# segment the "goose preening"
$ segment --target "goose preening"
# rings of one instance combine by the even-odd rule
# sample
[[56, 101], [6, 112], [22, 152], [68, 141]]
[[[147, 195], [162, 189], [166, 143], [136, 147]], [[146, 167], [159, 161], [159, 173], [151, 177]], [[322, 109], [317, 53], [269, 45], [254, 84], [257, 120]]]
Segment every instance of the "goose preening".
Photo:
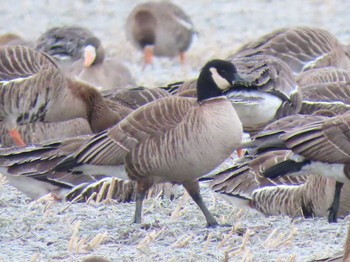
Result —
[[350, 60], [346, 46], [342, 45], [333, 34], [326, 30], [318, 28], [306, 27], [286, 27], [274, 31], [246, 44], [239, 49], [231, 58], [246, 57], [251, 57], [257, 55], [270, 55], [275, 56], [287, 63], [294, 74], [295, 74], [315, 68], [326, 67], [334, 67], [347, 70], [350, 69]]
[[144, 65], [151, 64], [153, 55], [158, 56], [174, 57], [180, 55], [180, 62], [184, 62], [184, 54], [189, 48], [195, 31], [191, 20], [187, 14], [178, 6], [170, 2], [161, 1], [163, 2], [147, 2], [136, 5], [129, 15], [126, 22], [126, 34], [129, 41], [137, 48], [144, 51]]
[[7, 127], [11, 136], [17, 145], [25, 145], [17, 129], [18, 125], [36, 122], [58, 122], [80, 117], [85, 118], [89, 123], [92, 131], [96, 133], [105, 129], [115, 124], [132, 110], [122, 105], [117, 105], [118, 110], [112, 110], [106, 101], [98, 91], [93, 87], [83, 82], [76, 81], [66, 77], [55, 61], [45, 54], [24, 46], [8, 46], [0, 49], [0, 58], [2, 62], [0, 66], [0, 83], [1, 89], [0, 98], [0, 119]]
[[135, 223], [141, 223], [142, 204], [146, 191], [154, 184], [162, 182], [170, 182], [182, 184], [202, 211], [206, 218], [208, 226], [216, 226], [217, 222], [208, 210], [201, 197], [197, 179], [212, 170], [225, 160], [240, 145], [243, 131], [240, 121], [232, 105], [222, 93], [239, 78], [233, 64], [229, 62], [220, 60], [212, 60], [202, 68], [197, 83], [197, 99], [193, 98], [174, 96], [166, 97], [147, 104], [136, 110], [112, 128], [93, 137], [71, 156], [61, 162], [55, 169], [58, 171], [79, 170], [87, 174], [97, 169], [121, 170], [124, 166], [129, 178], [137, 182], [136, 209], [134, 219]]
[[84, 42], [82, 49], [82, 58], [74, 62], [68, 69], [68, 74], [86, 82], [101, 90], [106, 89], [123, 88], [135, 85], [135, 81], [127, 67], [119, 60], [115, 57], [106, 57], [105, 52], [100, 39], [96, 37], [89, 37]]

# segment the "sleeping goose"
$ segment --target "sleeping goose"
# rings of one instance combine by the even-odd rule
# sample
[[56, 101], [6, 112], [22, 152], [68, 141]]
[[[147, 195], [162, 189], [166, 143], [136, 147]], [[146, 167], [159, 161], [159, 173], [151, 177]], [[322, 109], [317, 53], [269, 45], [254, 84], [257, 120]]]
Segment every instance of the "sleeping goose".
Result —
[[347, 70], [350, 69], [350, 59], [345, 46], [340, 43], [331, 33], [324, 29], [308, 27], [286, 27], [274, 31], [246, 44], [239, 49], [230, 59], [242, 57], [251, 57], [257, 55], [271, 55], [277, 57], [287, 63], [295, 75], [296, 74], [313, 68], [328, 67], [334, 67]]
[[[349, 185], [350, 141], [349, 129], [350, 123], [350, 111], [344, 114], [318, 121], [308, 123], [289, 131], [274, 139], [271, 139], [264, 143], [260, 143], [257, 148], [260, 152], [268, 150], [276, 150], [280, 148], [291, 150], [284, 157], [270, 162], [265, 165], [265, 170], [261, 173], [266, 177], [273, 179], [291, 173], [301, 174], [310, 173], [332, 178], [337, 180], [334, 200], [330, 209], [329, 222], [335, 222], [339, 205], [339, 198], [343, 184]], [[259, 157], [254, 160], [258, 161]], [[264, 157], [263, 153], [260, 157]]]
[[126, 21], [126, 34], [129, 41], [137, 48], [144, 51], [144, 65], [151, 64], [153, 55], [158, 56], [174, 57], [180, 55], [180, 62], [184, 62], [184, 54], [190, 46], [194, 32], [193, 25], [188, 15], [178, 6], [170, 2], [163, 1], [161, 2], [147, 2], [137, 5], [130, 13]]
[[101, 90], [105, 89], [122, 88], [136, 84], [128, 68], [120, 62], [117, 58], [105, 57], [104, 49], [99, 38], [95, 37], [90, 37], [86, 39], [82, 48], [83, 51], [82, 58], [74, 62], [70, 68], [69, 66], [68, 74], [81, 80], [85, 81]]
[[233, 64], [229, 62], [220, 60], [211, 60], [201, 70], [197, 84], [197, 98], [192, 98], [173, 96], [163, 98], [147, 104], [134, 111], [114, 127], [93, 137], [71, 156], [56, 166], [56, 171], [79, 170], [87, 174], [98, 167], [120, 173], [124, 165], [129, 178], [137, 183], [136, 209], [134, 219], [135, 223], [141, 223], [142, 204], [146, 191], [154, 184], [162, 182], [170, 182], [182, 184], [202, 211], [207, 221], [208, 226], [216, 226], [217, 222], [205, 205], [200, 194], [199, 185], [197, 179], [212, 170], [227, 158], [240, 145], [242, 137], [242, 127], [239, 119], [234, 109], [223, 93], [235, 80], [240, 79]]
[[25, 145], [17, 130], [17, 125], [31, 123], [39, 121], [44, 122], [58, 122], [80, 117], [85, 118], [89, 123], [92, 131], [96, 133], [105, 129], [116, 123], [132, 110], [121, 105], [118, 106], [119, 110], [112, 110], [100, 93], [94, 88], [82, 82], [76, 81], [66, 77], [58, 65], [48, 56], [33, 49], [22, 46], [8, 46], [0, 49], [0, 58], [1, 62], [0, 69], [0, 121], [3, 121], [17, 145]]

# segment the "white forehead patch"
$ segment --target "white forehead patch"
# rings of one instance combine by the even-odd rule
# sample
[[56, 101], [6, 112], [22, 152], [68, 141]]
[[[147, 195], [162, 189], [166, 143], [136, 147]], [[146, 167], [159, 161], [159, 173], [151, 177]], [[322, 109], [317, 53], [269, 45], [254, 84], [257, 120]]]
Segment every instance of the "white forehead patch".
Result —
[[212, 67], [209, 69], [212, 74], [212, 77], [214, 81], [220, 90], [225, 90], [231, 86], [231, 83], [230, 83], [218, 73], [216, 68]]
[[96, 55], [96, 49], [95, 47], [91, 45], [87, 45], [84, 49], [84, 56], [88, 53], [92, 54], [95, 58]]

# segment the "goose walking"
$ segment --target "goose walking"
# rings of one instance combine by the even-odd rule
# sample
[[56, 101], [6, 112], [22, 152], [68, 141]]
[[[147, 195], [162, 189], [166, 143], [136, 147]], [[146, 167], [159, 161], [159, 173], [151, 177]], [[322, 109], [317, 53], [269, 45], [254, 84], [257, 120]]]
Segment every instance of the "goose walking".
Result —
[[91, 139], [71, 156], [56, 166], [57, 171], [78, 169], [86, 173], [95, 168], [124, 166], [129, 178], [137, 182], [136, 209], [134, 219], [134, 223], [141, 223], [142, 204], [146, 190], [156, 183], [165, 182], [170, 182], [182, 184], [200, 208], [205, 216], [209, 227], [216, 226], [217, 222], [207, 208], [202, 199], [197, 179], [212, 170], [225, 160], [240, 145], [242, 137], [242, 125], [232, 105], [222, 93], [236, 81], [240, 79], [233, 64], [229, 62], [220, 60], [212, 60], [203, 67], [200, 73], [197, 84], [197, 98], [172, 96], [157, 100], [137, 109], [111, 129], [95, 136]]

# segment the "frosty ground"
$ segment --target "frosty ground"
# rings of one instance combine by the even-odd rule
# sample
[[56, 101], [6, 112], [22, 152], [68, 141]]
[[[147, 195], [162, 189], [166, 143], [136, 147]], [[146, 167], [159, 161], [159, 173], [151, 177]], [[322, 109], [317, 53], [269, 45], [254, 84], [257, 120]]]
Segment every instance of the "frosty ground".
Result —
[[[91, 255], [102, 255], [113, 261], [309, 261], [341, 252], [346, 233], [348, 219], [340, 219], [338, 224], [328, 224], [325, 218], [309, 219], [282, 217], [266, 217], [252, 210], [241, 209], [227, 204], [208, 189], [203, 187], [203, 194], [210, 209], [223, 226], [216, 229], [206, 229], [204, 216], [186, 194], [182, 196], [181, 192], [175, 201], [155, 199], [145, 201], [144, 224], [140, 226], [131, 224], [135, 203], [122, 204], [118, 203], [80, 204], [59, 203], [55, 202], [43, 203], [32, 202], [21, 193], [3, 182], [0, 186], [0, 261], [78, 261]], [[116, 55], [130, 68], [138, 84], [151, 87], [196, 77], [200, 68], [210, 58], [225, 58], [243, 43], [283, 26], [296, 25], [306, 25], [322, 27], [331, 31], [344, 43], [350, 43], [350, 17], [348, 13], [350, 1], [299, 0], [291, 2], [284, 1], [250, 0], [191, 1], [179, 0], [174, 2], [182, 6], [191, 17], [199, 34], [188, 53], [186, 67], [181, 67], [177, 59], [157, 59], [152, 67], [141, 70], [141, 55], [127, 42], [124, 32], [124, 21], [133, 6], [142, 1], [114, 1], [110, 0], [90, 1], [48, 0], [44, 1], [24, 0], [22, 1], [6, 1], [0, 5], [0, 33], [13, 32], [33, 41], [47, 29], [54, 26], [76, 24], [88, 27], [101, 38], [110, 55]]]

